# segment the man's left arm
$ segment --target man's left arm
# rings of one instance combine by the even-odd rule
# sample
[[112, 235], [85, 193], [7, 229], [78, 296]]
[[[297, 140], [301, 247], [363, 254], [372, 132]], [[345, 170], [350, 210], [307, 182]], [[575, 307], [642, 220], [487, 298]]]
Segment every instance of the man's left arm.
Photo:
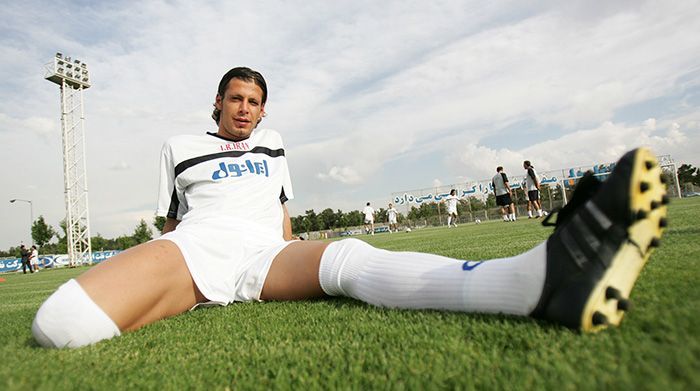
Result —
[[292, 229], [291, 220], [289, 216], [288, 211], [285, 204], [282, 204], [283, 214], [284, 214], [283, 219], [283, 240], [288, 241], [292, 240]]

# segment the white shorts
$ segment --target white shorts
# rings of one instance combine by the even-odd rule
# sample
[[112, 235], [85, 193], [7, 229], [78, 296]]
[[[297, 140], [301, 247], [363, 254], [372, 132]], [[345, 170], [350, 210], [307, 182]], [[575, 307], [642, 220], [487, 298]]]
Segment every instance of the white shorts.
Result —
[[389, 224], [395, 224], [397, 223], [397, 219], [395, 218], [389, 218]]
[[222, 231], [220, 227], [211, 227], [199, 225], [182, 226], [182, 223], [176, 230], [165, 234], [156, 240], [164, 239], [175, 243], [181, 251], [193, 280], [200, 291], [212, 304], [225, 305], [236, 301], [243, 302], [260, 300], [260, 296], [267, 274], [274, 259], [291, 241], [277, 240], [273, 239], [264, 245], [258, 240], [240, 235], [231, 235], [229, 231]]
[[373, 219], [365, 219], [364, 222], [364, 224], [372, 224], [374, 222]]
[[457, 209], [448, 208], [447, 212], [448, 214], [452, 214], [457, 215]]

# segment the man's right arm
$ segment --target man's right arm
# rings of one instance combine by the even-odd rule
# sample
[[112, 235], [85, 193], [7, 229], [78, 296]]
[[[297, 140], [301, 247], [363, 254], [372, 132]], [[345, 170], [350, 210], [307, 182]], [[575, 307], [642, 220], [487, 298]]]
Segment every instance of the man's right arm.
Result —
[[174, 218], [172, 218], [168, 217], [164, 225], [162, 232], [162, 234], [165, 234], [169, 232], [174, 231], [177, 226], [180, 222], [180, 221]]

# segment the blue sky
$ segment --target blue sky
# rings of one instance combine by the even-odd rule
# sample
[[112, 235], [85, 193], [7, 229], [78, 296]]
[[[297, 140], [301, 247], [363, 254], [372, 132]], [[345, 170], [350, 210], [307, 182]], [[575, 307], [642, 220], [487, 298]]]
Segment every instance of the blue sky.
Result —
[[[109, 237], [130, 233], [141, 218], [152, 221], [158, 178], [158, 155], [162, 142], [171, 135], [215, 130], [209, 113], [220, 76], [233, 66], [245, 65], [263, 72], [271, 89], [263, 126], [278, 130], [285, 138], [296, 198], [288, 205], [293, 216], [309, 208], [359, 209], [368, 201], [383, 206], [394, 192], [491, 177], [495, 166], [502, 164], [511, 175], [521, 174], [521, 161], [529, 158], [541, 171], [614, 160], [630, 148], [647, 144], [659, 154], [671, 154], [676, 161], [700, 165], [700, 55], [698, 49], [700, 5], [697, 1], [569, 1], [565, 2], [479, 1], [257, 1], [153, 1], [141, 2], [7, 1], [0, 10], [0, 73], [0, 163], [3, 167], [0, 199], [31, 198], [35, 212], [56, 227], [64, 212], [58, 87], [43, 80], [43, 66], [59, 51], [88, 63], [94, 85], [85, 93], [91, 231]], [[0, 202], [0, 249], [28, 240], [28, 205]]]

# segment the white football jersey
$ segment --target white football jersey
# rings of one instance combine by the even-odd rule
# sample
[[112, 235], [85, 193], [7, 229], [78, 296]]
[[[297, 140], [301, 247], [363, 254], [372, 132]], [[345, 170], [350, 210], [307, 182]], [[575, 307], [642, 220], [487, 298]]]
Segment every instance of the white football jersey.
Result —
[[397, 218], [398, 212], [394, 207], [391, 208], [387, 210], [388, 217], [390, 220], [394, 220]]
[[531, 167], [527, 169], [526, 180], [526, 185], [527, 191], [531, 191], [538, 190], [536, 183], [539, 183], [539, 179], [535, 170], [534, 167]]
[[459, 199], [460, 198], [454, 195], [447, 195], [449, 196], [445, 197], [445, 201], [447, 206], [448, 212], [453, 213], [451, 212], [456, 212], [457, 208], [457, 203]]
[[492, 183], [494, 187], [494, 192], [496, 196], [504, 195], [509, 193], [509, 192], [505, 185], [508, 181], [507, 175], [503, 172], [498, 172], [492, 179]]
[[239, 233], [282, 236], [283, 216], [282, 204], [294, 197], [286, 158], [281, 137], [276, 131], [267, 129], [254, 129], [249, 138], [238, 142], [230, 140], [213, 133], [176, 136], [166, 141], [162, 148], [159, 196], [156, 214], [195, 224], [201, 222], [211, 225], [213, 220], [226, 222], [226, 230], [236, 232], [222, 232], [221, 238], [212, 238], [212, 241], [223, 240], [228, 235]]
[[374, 216], [374, 209], [370, 206], [366, 206], [363, 210], [363, 212], [365, 216], [365, 220], [373, 220]]

